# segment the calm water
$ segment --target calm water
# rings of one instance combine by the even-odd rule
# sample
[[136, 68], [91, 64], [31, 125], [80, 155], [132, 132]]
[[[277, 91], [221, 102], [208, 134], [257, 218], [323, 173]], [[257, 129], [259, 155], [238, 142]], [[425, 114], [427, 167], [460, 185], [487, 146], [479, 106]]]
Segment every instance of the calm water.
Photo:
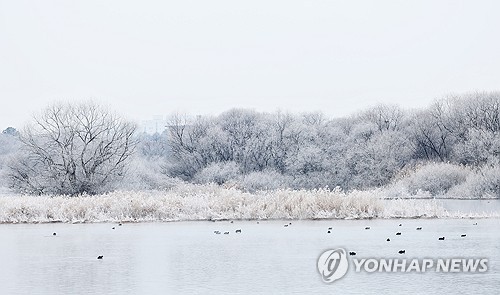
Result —
[[500, 212], [500, 199], [486, 200], [473, 200], [451, 199], [439, 199], [438, 202], [440, 202], [444, 208], [448, 210], [453, 212], [457, 211], [465, 213], [487, 213], [485, 214], [492, 213], [496, 213]]
[[[283, 221], [236, 221], [232, 224], [228, 222], [193, 222], [125, 224], [120, 227], [113, 224], [60, 224], [0, 225], [0, 294], [168, 294], [177, 293], [200, 294], [263, 294], [302, 294], [309, 293], [332, 294], [454, 294], [458, 293], [483, 294], [497, 294], [500, 287], [500, 219], [481, 219], [477, 220], [376, 220], [354, 221], [292, 221], [292, 225], [285, 228]], [[358, 252], [356, 258], [381, 257], [415, 257], [419, 258], [456, 257], [489, 257], [489, 272], [480, 274], [423, 273], [354, 273], [351, 268], [344, 278], [331, 284], [323, 284], [316, 269], [316, 259], [324, 250], [339, 247]], [[229, 235], [214, 235], [213, 230], [230, 231]], [[406, 249], [406, 255], [397, 254], [400, 249]], [[331, 234], [325, 233], [330, 226], [334, 228]], [[241, 234], [234, 234], [235, 229], [243, 229]], [[446, 236], [446, 241], [438, 241], [439, 236]], [[104, 255], [104, 260], [96, 260], [97, 255]], [[396, 231], [402, 231], [402, 236], [395, 236]], [[424, 227], [422, 231], [414, 230], [418, 226]], [[464, 239], [459, 236], [463, 233], [468, 234]], [[385, 242], [388, 236], [392, 242]]]

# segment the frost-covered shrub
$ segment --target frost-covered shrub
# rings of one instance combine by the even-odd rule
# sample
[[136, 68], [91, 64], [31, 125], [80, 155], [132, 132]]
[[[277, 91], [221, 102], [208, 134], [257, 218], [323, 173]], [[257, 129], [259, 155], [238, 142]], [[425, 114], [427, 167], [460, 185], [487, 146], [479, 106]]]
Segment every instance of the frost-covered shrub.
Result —
[[331, 182], [335, 180], [326, 170], [321, 172], [312, 172], [305, 174], [299, 174], [294, 176], [290, 187], [294, 189], [317, 189], [331, 187], [337, 187]]
[[444, 194], [453, 187], [464, 182], [471, 171], [467, 167], [446, 163], [433, 163], [417, 168], [415, 172], [411, 174], [405, 179], [401, 180], [407, 186], [410, 193], [415, 194], [420, 191], [426, 191], [435, 196]]
[[252, 192], [262, 190], [271, 190], [289, 188], [292, 178], [288, 176], [283, 175], [276, 171], [271, 170], [267, 171], [254, 172], [250, 173], [241, 177], [238, 182], [240, 188]]
[[481, 165], [486, 163], [489, 161], [494, 161], [500, 154], [500, 134], [481, 130], [470, 129], [467, 132], [465, 141], [456, 144], [453, 149], [453, 155], [456, 161], [468, 165]]
[[376, 191], [355, 191], [348, 193], [338, 189], [298, 190], [282, 189], [252, 193], [212, 184], [206, 185], [197, 185], [182, 183], [166, 191], [118, 191], [101, 195], [84, 195], [72, 197], [62, 196], [6, 196], [0, 198], [0, 223], [41, 222], [129, 222], [152, 221], [209, 220], [238, 219], [323, 219], [415, 217], [439, 217], [447, 214], [437, 202], [408, 200], [382, 200]]
[[163, 190], [168, 189], [182, 181], [168, 176], [164, 162], [157, 158], [143, 159], [136, 157], [130, 164], [127, 175], [126, 176], [120, 185], [121, 190]]
[[194, 178], [195, 182], [203, 184], [206, 183], [213, 183], [221, 185], [231, 180], [235, 180], [240, 174], [240, 169], [239, 165], [234, 162], [221, 162], [217, 163], [213, 163], [202, 170], [196, 174]]
[[500, 165], [496, 164], [497, 165], [489, 165], [482, 168], [477, 171], [468, 175], [466, 181], [456, 186], [449, 191], [448, 194], [450, 197], [469, 198], [500, 198]]

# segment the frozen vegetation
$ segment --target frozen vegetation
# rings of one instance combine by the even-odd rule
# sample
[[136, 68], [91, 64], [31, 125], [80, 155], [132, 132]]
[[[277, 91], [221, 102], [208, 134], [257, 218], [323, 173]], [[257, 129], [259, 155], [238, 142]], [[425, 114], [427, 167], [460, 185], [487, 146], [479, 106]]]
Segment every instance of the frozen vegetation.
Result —
[[395, 178], [392, 182], [382, 188], [387, 198], [443, 198], [466, 199], [493, 199], [498, 198], [500, 189], [500, 165], [487, 165], [475, 168], [447, 163], [428, 163], [418, 167], [413, 170]]
[[0, 223], [87, 222], [126, 222], [245, 219], [250, 220], [281, 219], [353, 219], [376, 218], [446, 218], [499, 217], [500, 216], [453, 212], [448, 212], [440, 206], [437, 200], [384, 199], [380, 190], [344, 192], [340, 190], [292, 190], [284, 189], [251, 193], [232, 188], [226, 188], [216, 185], [205, 185], [183, 184], [165, 191], [118, 191], [102, 195], [86, 195], [73, 197], [63, 196], [31, 196], [13, 195], [0, 198]]
[[477, 92], [447, 97], [422, 110], [405, 110], [393, 105], [379, 105], [344, 118], [327, 118], [319, 113], [296, 114], [280, 113], [261, 113], [251, 110], [233, 109], [216, 116], [190, 116], [172, 115], [164, 131], [156, 134], [138, 133], [135, 124], [123, 119], [111, 111], [93, 103], [69, 104], [53, 104], [34, 116], [33, 122], [20, 130], [10, 127], [0, 134], [0, 189], [1, 221], [5, 222], [186, 220], [239, 219], [439, 217], [460, 217], [444, 210], [432, 201], [412, 200], [430, 198], [491, 199], [500, 197], [500, 93]]

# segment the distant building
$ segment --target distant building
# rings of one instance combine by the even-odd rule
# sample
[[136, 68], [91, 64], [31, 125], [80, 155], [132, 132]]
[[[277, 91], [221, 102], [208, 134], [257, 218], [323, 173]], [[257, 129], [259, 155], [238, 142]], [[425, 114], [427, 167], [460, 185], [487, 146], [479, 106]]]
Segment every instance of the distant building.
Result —
[[168, 126], [168, 121], [165, 116], [158, 115], [154, 116], [153, 116], [151, 120], [143, 120], [139, 126], [138, 131], [150, 134], [160, 133], [159, 134], [163, 133], [166, 129], [167, 124]]

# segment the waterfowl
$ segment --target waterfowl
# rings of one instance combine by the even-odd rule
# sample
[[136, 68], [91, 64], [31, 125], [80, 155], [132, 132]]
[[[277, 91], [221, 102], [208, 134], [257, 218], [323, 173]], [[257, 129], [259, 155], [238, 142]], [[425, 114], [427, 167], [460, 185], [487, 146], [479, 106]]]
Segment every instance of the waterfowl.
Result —
[[103, 256], [101, 255], [96, 258], [98, 259], [103, 259]]
[[369, 230], [371, 228], [368, 226], [364, 228], [366, 229], [364, 230]]
[[356, 254], [356, 252], [349, 252], [350, 257], [351, 256], [355, 256]]
[[228, 232], [224, 232], [225, 235], [226, 233], [226, 235], [230, 233]]
[[438, 240], [445, 240], [445, 237], [439, 237]]
[[461, 237], [466, 237], [466, 234], [461, 234]]
[[390, 238], [387, 238], [386, 241], [389, 242], [390, 240]]
[[55, 231], [52, 235], [55, 236], [57, 235]]
[[329, 230], [326, 232], [329, 234], [332, 232]]
[[400, 228], [402, 225], [403, 224], [399, 224]]
[[422, 230], [422, 227], [417, 227], [416, 230]]
[[237, 233], [241, 233], [242, 232], [241, 229], [238, 229], [234, 232]]
[[401, 250], [397, 252], [400, 254], [405, 254], [405, 250]]
[[396, 235], [401, 235], [401, 232], [397, 232]]

